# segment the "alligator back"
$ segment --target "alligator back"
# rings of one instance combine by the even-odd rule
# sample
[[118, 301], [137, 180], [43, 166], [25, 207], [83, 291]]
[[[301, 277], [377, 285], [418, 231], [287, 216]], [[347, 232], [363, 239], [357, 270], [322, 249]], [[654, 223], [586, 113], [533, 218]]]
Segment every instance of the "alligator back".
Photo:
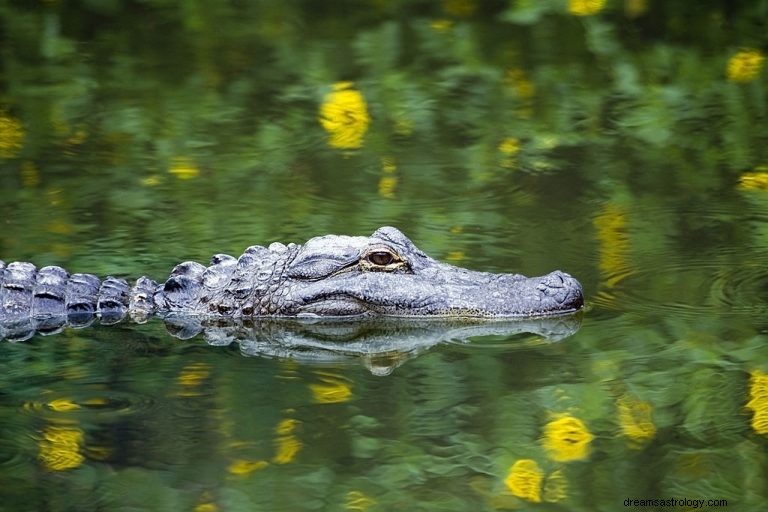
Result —
[[123, 279], [108, 277], [102, 280], [91, 274], [70, 273], [58, 266], [47, 266], [39, 269], [27, 262], [15, 262], [7, 264], [0, 260], [0, 339], [26, 339], [36, 332], [55, 332], [65, 325], [88, 325], [97, 314], [103, 323], [115, 323], [124, 317], [128, 309], [130, 298], [128, 283]]

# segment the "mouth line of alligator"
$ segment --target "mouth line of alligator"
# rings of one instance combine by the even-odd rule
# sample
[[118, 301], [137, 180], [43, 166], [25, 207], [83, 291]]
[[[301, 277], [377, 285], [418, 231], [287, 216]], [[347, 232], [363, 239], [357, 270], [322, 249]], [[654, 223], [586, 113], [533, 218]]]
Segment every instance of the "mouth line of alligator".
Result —
[[[577, 301], [574, 305], [560, 308], [551, 308], [533, 309], [516, 312], [500, 313], [469, 308], [453, 307], [431, 310], [420, 313], [419, 310], [428, 309], [430, 305], [402, 307], [402, 312], [385, 310], [392, 305], [384, 302], [375, 302], [369, 297], [363, 298], [349, 293], [337, 293], [324, 296], [305, 305], [310, 311], [302, 311], [292, 316], [307, 318], [361, 318], [373, 316], [379, 316], [397, 318], [449, 319], [492, 320], [508, 320], [563, 316], [571, 315], [583, 309], [583, 301]], [[311, 310], [322, 310], [324, 305], [332, 306], [348, 305], [360, 311], [355, 313], [331, 315], [315, 313]]]

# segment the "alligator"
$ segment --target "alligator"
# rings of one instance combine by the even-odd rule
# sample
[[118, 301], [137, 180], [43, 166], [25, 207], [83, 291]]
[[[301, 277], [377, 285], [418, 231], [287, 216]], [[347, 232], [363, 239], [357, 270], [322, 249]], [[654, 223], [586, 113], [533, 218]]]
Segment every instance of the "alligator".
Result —
[[530, 278], [515, 274], [498, 274], [469, 270], [438, 261], [428, 256], [395, 227], [378, 228], [370, 237], [329, 235], [312, 238], [302, 245], [274, 243], [268, 246], [250, 246], [237, 258], [224, 254], [213, 255], [209, 266], [189, 261], [176, 265], [164, 283], [141, 276], [131, 287], [125, 279], [109, 276], [102, 280], [92, 274], [70, 273], [58, 266], [37, 267], [27, 262], [0, 263], [0, 339], [24, 340], [36, 333], [54, 333], [66, 326], [84, 326], [98, 318], [103, 325], [117, 323], [127, 316], [139, 323], [154, 315], [164, 318], [180, 315], [188, 318], [255, 319], [263, 317], [348, 317], [365, 318], [382, 316], [444, 318], [532, 318], [573, 313], [584, 307], [583, 289], [576, 279], [561, 271]]

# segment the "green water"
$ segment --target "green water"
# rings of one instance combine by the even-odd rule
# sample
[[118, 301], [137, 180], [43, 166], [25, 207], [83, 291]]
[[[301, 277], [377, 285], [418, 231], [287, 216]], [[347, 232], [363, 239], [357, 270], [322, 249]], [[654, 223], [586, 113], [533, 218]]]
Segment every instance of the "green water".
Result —
[[[0, 342], [0, 510], [344, 511], [629, 510], [624, 500], [727, 500], [703, 510], [759, 510], [768, 499], [768, 131], [766, 68], [768, 1], [672, 2], [633, 0], [269, 2], [60, 1], [0, 3], [0, 260], [62, 265], [71, 271], [162, 279], [175, 264], [276, 241], [297, 242], [325, 233], [367, 235], [383, 224], [396, 226], [433, 257], [473, 269], [538, 275], [560, 268], [582, 281], [589, 306], [573, 335], [554, 343], [534, 334], [508, 333], [432, 342], [429, 332], [415, 336], [416, 351], [403, 346], [376, 357], [294, 358], [171, 336], [160, 322], [73, 329], [16, 343]], [[691, 510], [679, 504], [637, 510]], [[406, 335], [389, 334], [395, 345]]]

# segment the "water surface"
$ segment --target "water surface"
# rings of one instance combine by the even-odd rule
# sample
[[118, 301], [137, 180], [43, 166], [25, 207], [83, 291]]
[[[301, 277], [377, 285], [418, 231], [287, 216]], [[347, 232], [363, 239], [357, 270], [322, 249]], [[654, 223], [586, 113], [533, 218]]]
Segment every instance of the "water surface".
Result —
[[[356, 352], [354, 331], [333, 332], [348, 337], [345, 350], [314, 352], [267, 341], [213, 344], [202, 335], [179, 340], [159, 321], [92, 326], [0, 345], [0, 510], [479, 510], [621, 510], [626, 499], [726, 500], [729, 510], [755, 510], [766, 502], [768, 419], [768, 156], [764, 57], [766, 2], [715, 2], [695, 9], [669, 2], [478, 2], [427, 2], [200, 4], [184, 2], [3, 4], [0, 64], [0, 259], [62, 265], [73, 272], [161, 279], [181, 260], [207, 261], [213, 253], [239, 254], [248, 245], [297, 242], [326, 233], [366, 235], [383, 225], [397, 226], [433, 257], [473, 269], [539, 275], [559, 268], [582, 281], [589, 305], [565, 337], [515, 331], [447, 333], [437, 328], [374, 330], [383, 349], [372, 355]], [[643, 510], [688, 509], [658, 505]]]

